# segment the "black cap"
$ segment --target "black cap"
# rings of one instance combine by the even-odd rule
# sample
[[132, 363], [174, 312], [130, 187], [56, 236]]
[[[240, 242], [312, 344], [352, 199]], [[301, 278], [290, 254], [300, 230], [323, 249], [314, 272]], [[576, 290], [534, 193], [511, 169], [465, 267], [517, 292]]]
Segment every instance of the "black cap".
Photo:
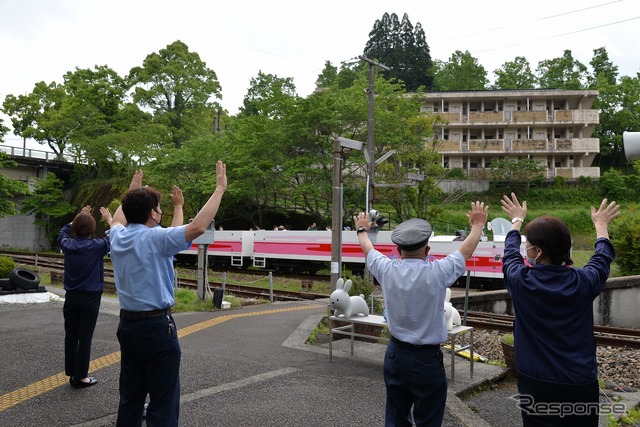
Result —
[[415, 250], [427, 245], [429, 237], [431, 236], [432, 228], [428, 222], [422, 219], [414, 218], [403, 222], [397, 226], [391, 235], [391, 239], [401, 250], [410, 251]]

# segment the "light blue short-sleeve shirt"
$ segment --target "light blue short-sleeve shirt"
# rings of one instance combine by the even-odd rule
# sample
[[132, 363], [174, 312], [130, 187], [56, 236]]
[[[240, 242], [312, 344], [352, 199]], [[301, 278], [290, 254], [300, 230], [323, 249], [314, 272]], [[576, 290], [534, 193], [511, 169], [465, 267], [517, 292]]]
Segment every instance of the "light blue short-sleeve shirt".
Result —
[[120, 225], [110, 230], [111, 248], [111, 257], [113, 265], [116, 287], [121, 308], [130, 311], [146, 311], [169, 308], [174, 305], [174, 278], [173, 259], [175, 254], [190, 247], [190, 242], [186, 242], [185, 231], [185, 226], [164, 228], [160, 227], [150, 228], [143, 224], [130, 224], [125, 227]]
[[385, 305], [387, 311], [389, 332], [399, 340], [414, 344], [440, 344], [447, 340], [444, 309], [444, 304], [446, 289], [465, 273], [466, 265], [464, 257], [457, 250], [443, 259], [431, 262], [418, 259], [390, 259], [374, 249], [369, 252], [366, 261], [370, 271], [382, 286]]

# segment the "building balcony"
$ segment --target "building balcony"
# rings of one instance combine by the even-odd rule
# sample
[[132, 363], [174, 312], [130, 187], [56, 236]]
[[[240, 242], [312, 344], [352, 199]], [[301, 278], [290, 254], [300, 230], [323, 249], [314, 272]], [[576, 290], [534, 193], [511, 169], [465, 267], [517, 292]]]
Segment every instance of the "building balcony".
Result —
[[[581, 177], [600, 178], [600, 167], [555, 167], [557, 168], [545, 169], [540, 175], [549, 179], [553, 179], [557, 176], [569, 179], [576, 179]], [[491, 180], [493, 179], [490, 168], [469, 168], [464, 170], [465, 174], [470, 178], [477, 180]]]
[[443, 154], [478, 153], [484, 152], [491, 153], [508, 153], [512, 152], [535, 153], [563, 153], [567, 154], [578, 153], [599, 153], [599, 138], [555, 138], [550, 141], [546, 139], [541, 140], [533, 139], [473, 139], [469, 141], [450, 140], [438, 141], [435, 147], [436, 152]]
[[432, 112], [426, 113], [428, 117], [432, 117], [439, 116], [448, 123], [449, 127], [453, 126], [458, 127], [462, 125], [466, 126], [497, 125], [512, 126], [515, 124], [530, 125], [551, 124], [558, 124], [597, 125], [599, 122], [599, 111], [592, 109], [585, 109], [583, 110], [557, 110], [550, 112], [545, 110], [541, 111], [472, 111], [464, 115], [459, 112]]

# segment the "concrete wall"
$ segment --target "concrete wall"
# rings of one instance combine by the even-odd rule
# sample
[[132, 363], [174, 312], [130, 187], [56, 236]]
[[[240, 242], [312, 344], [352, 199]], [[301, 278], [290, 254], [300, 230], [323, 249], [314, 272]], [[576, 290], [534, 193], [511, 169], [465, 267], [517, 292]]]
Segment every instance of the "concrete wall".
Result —
[[488, 191], [489, 187], [489, 180], [443, 180], [438, 183], [439, 188], [446, 193], [451, 193], [459, 189], [463, 189], [470, 192], [481, 192]]
[[612, 278], [608, 280], [604, 290], [594, 301], [593, 305], [596, 324], [620, 327], [640, 328], [640, 312], [638, 309], [640, 301], [640, 276], [628, 276], [626, 277]]
[[22, 215], [18, 214], [13, 216], [0, 219], [0, 247], [7, 249], [16, 249], [32, 251], [36, 251], [51, 250], [51, 245], [45, 234], [44, 230], [34, 224], [34, 217], [31, 215]]
[[[630, 328], [640, 328], [640, 312], [638, 308], [640, 301], [640, 276], [626, 276], [628, 277], [611, 278], [607, 281], [604, 291], [593, 301], [594, 321], [596, 325], [601, 325]], [[514, 315], [513, 306], [509, 294], [505, 289], [500, 291], [470, 292], [468, 307], [470, 311], [478, 311]], [[464, 296], [452, 297], [451, 301], [461, 314], [464, 306]]]

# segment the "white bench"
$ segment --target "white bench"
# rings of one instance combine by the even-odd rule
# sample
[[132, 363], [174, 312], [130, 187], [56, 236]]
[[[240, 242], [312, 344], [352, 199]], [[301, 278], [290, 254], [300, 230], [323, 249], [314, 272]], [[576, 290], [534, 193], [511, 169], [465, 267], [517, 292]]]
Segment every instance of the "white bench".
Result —
[[[355, 324], [382, 327], [388, 326], [383, 316], [377, 315], [369, 315], [367, 316], [355, 316], [348, 318], [342, 317], [330, 316], [329, 352], [330, 360], [332, 362], [333, 342], [333, 335], [344, 335], [350, 337], [351, 351], [352, 356], [354, 353], [354, 337], [369, 338], [372, 336], [355, 332]], [[455, 355], [456, 355], [468, 349], [470, 357], [470, 376], [473, 377], [473, 366], [474, 362], [473, 351], [474, 340], [473, 333], [473, 327], [465, 326], [457, 326], [447, 332], [449, 342], [450, 340], [451, 368], [451, 383], [455, 384]], [[336, 321], [346, 323], [346, 325], [334, 327], [333, 326]], [[379, 340], [389, 341], [388, 337], [379, 337]], [[460, 338], [460, 347], [456, 349], [456, 343]], [[467, 333], [469, 339], [465, 341], [461, 338], [466, 338]]]
[[[355, 316], [348, 318], [342, 317], [330, 316], [330, 326], [329, 349], [330, 361], [332, 361], [332, 352], [333, 334], [350, 336], [351, 352], [352, 356], [354, 353], [354, 337], [368, 338], [372, 338], [372, 336], [358, 333], [355, 332], [354, 324], [383, 327], [387, 326], [383, 316], [379, 315], [370, 315], [366, 316]], [[333, 323], [337, 321], [347, 323], [347, 325], [337, 327], [333, 327]], [[384, 340], [388, 342], [388, 338], [384, 337], [379, 337], [379, 339]]]

